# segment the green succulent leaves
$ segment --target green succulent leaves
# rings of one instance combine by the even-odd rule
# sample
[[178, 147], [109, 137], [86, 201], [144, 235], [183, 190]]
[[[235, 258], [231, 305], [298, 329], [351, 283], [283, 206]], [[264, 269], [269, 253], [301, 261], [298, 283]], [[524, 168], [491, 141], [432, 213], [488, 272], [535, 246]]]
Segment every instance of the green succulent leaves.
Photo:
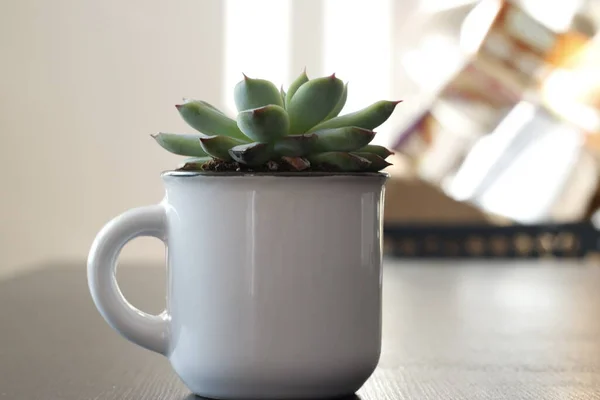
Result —
[[326, 116], [325, 120], [327, 120], [335, 117], [339, 115], [345, 105], [347, 99], [347, 95], [348, 85], [347, 82], [344, 86], [341, 96], [333, 110]]
[[237, 84], [234, 89], [234, 99], [238, 112], [270, 105], [284, 106], [280, 90], [271, 82], [263, 79], [253, 79], [244, 75], [244, 79]]
[[356, 127], [343, 127], [341, 128], [325, 129], [314, 132], [314, 135], [318, 137], [313, 148], [313, 153], [336, 151], [348, 152], [356, 150], [368, 144], [375, 137], [375, 132], [369, 130]]
[[202, 148], [208, 155], [218, 159], [225, 161], [231, 161], [232, 159], [231, 155], [229, 154], [229, 150], [237, 145], [244, 144], [244, 142], [240, 140], [224, 136], [211, 136], [198, 139]]
[[318, 137], [313, 134], [306, 134], [304, 135], [292, 135], [284, 137], [275, 143], [274, 148], [275, 152], [280, 156], [285, 157], [301, 157], [309, 154], [314, 151]]
[[359, 111], [330, 119], [319, 124], [311, 130], [316, 130], [330, 128], [337, 128], [347, 126], [354, 126], [366, 129], [374, 129], [384, 123], [391, 115], [399, 102], [395, 101], [378, 101], [370, 106]]
[[219, 113], [224, 115], [224, 113], [220, 110], [207, 102], [200, 100], [191, 100], [183, 98], [185, 104], [186, 103], [192, 101], [200, 103], [205, 106]]
[[344, 85], [342, 81], [333, 75], [332, 76], [317, 78], [309, 81], [301, 85], [291, 98], [287, 106], [287, 111], [289, 115], [291, 127], [290, 134], [300, 134], [306, 132], [322, 121], [334, 110], [340, 99], [343, 91]]
[[304, 69], [300, 76], [295, 79], [291, 84], [286, 95], [286, 107], [288, 103], [289, 104], [293, 96], [301, 86], [305, 83], [309, 81], [309, 79], [306, 73], [306, 69], [305, 71]]
[[237, 119], [237, 124], [240, 130], [249, 138], [256, 142], [272, 142], [288, 134], [290, 127], [290, 123], [288, 115], [285, 109], [277, 105], [266, 105], [266, 106], [239, 112]]
[[365, 171], [369, 171], [374, 172], [379, 171], [391, 165], [383, 158], [373, 153], [365, 152], [353, 152], [350, 154], [360, 157], [369, 161], [371, 163], [365, 167]]
[[182, 104], [175, 105], [184, 121], [193, 128], [207, 135], [223, 135], [248, 141], [247, 139], [237, 126], [236, 121], [228, 117], [214, 107], [203, 101], [189, 101]]
[[200, 143], [200, 138], [203, 136], [199, 134], [183, 134], [161, 133], [151, 135], [161, 147], [172, 153], [189, 157], [204, 157], [208, 155], [203, 149]]
[[325, 168], [337, 170], [345, 172], [356, 172], [364, 170], [370, 166], [371, 162], [366, 159], [350, 153], [340, 152], [327, 152], [308, 157], [309, 161], [314, 165], [320, 166]]
[[218, 171], [230, 168], [245, 169], [301, 171], [309, 170], [355, 172], [377, 172], [390, 165], [385, 159], [394, 153], [382, 146], [370, 144], [376, 135], [373, 130], [386, 121], [391, 115], [399, 102], [382, 100], [363, 109], [346, 115], [340, 115], [345, 106], [348, 95], [348, 86], [334, 75], [310, 79], [304, 70], [285, 91], [283, 86], [279, 89], [270, 81], [245, 77], [234, 87], [234, 99], [238, 114], [234, 120], [212, 105], [202, 100], [186, 100], [176, 107], [185, 122], [200, 133], [194, 134], [160, 133], [152, 136], [161, 147], [174, 154], [190, 157], [179, 168], [185, 170], [198, 170], [206, 167]]
[[393, 152], [382, 146], [378, 145], [368, 145], [358, 150], [355, 152], [371, 153], [376, 155], [384, 159], [394, 154]]
[[284, 107], [285, 109], [286, 99], [286, 93], [283, 87], [283, 85], [280, 90], [281, 99]]
[[252, 166], [256, 166], [264, 164], [270, 160], [274, 153], [271, 145], [264, 143], [250, 143], [248, 144], [239, 145], [230, 149], [229, 152], [231, 156], [235, 161]]

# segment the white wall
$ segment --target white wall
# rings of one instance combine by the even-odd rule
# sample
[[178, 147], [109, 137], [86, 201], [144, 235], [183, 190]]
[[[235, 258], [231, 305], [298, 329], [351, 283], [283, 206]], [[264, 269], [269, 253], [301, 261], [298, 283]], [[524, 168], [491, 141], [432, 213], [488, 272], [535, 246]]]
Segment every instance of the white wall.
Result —
[[[173, 107], [183, 96], [197, 96], [222, 106], [222, 1], [181, 0], [174, 2], [159, 0], [20, 0], [0, 2], [0, 133], [3, 139], [0, 148], [3, 188], [0, 200], [0, 247], [2, 251], [1, 272], [23, 268], [48, 260], [84, 259], [95, 234], [108, 219], [130, 207], [161, 201], [162, 191], [159, 175], [162, 170], [171, 168], [180, 160], [159, 148], [148, 135], [159, 130], [189, 131]], [[124, 253], [125, 257], [151, 258], [163, 253], [159, 244], [147, 246], [133, 244]]]

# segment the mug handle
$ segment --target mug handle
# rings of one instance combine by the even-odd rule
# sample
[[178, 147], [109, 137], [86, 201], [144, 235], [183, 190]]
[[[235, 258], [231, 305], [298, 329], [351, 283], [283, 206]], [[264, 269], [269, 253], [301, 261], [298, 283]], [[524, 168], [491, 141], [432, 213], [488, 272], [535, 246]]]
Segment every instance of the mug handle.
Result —
[[89, 253], [87, 267], [88, 284], [94, 303], [103, 317], [113, 329], [132, 342], [144, 348], [161, 354], [166, 355], [168, 347], [168, 322], [170, 318], [166, 311], [158, 315], [151, 315], [137, 309], [126, 300], [119, 288], [116, 279], [116, 264], [119, 253], [126, 244], [133, 239], [140, 236], [148, 236], [155, 237], [166, 243], [166, 209], [161, 204], [131, 209], [118, 216], [105, 225], [97, 235]]

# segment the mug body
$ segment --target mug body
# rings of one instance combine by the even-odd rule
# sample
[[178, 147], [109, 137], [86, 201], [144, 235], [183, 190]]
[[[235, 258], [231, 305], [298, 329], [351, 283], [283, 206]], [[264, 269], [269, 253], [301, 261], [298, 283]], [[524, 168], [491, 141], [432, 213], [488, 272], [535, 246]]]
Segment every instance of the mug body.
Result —
[[379, 360], [381, 345], [381, 284], [383, 192], [386, 174], [297, 175], [213, 174], [171, 172], [164, 174], [167, 234], [169, 341], [167, 355], [176, 373], [195, 394], [211, 398], [233, 399], [250, 398], [312, 398], [335, 397], [355, 393], [371, 375]]

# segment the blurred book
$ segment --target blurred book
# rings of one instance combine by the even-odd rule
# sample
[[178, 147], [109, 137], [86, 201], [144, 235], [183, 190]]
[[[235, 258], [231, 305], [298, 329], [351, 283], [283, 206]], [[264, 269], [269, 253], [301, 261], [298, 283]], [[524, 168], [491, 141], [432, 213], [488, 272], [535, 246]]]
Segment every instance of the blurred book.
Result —
[[[558, 2], [546, 8], [499, 0], [482, 0], [464, 19], [459, 40], [466, 61], [410, 124], [398, 134], [394, 149], [410, 160], [412, 167], [419, 178], [438, 187], [451, 197], [522, 223], [538, 223], [544, 221], [567, 221], [582, 217], [598, 186], [598, 167], [589, 143], [600, 143], [589, 139], [590, 135], [600, 132], [598, 113], [600, 102], [600, 76], [592, 71], [598, 71], [597, 22], [591, 16], [589, 1], [572, 4]], [[562, 10], [564, 15], [557, 15], [555, 10]]]

